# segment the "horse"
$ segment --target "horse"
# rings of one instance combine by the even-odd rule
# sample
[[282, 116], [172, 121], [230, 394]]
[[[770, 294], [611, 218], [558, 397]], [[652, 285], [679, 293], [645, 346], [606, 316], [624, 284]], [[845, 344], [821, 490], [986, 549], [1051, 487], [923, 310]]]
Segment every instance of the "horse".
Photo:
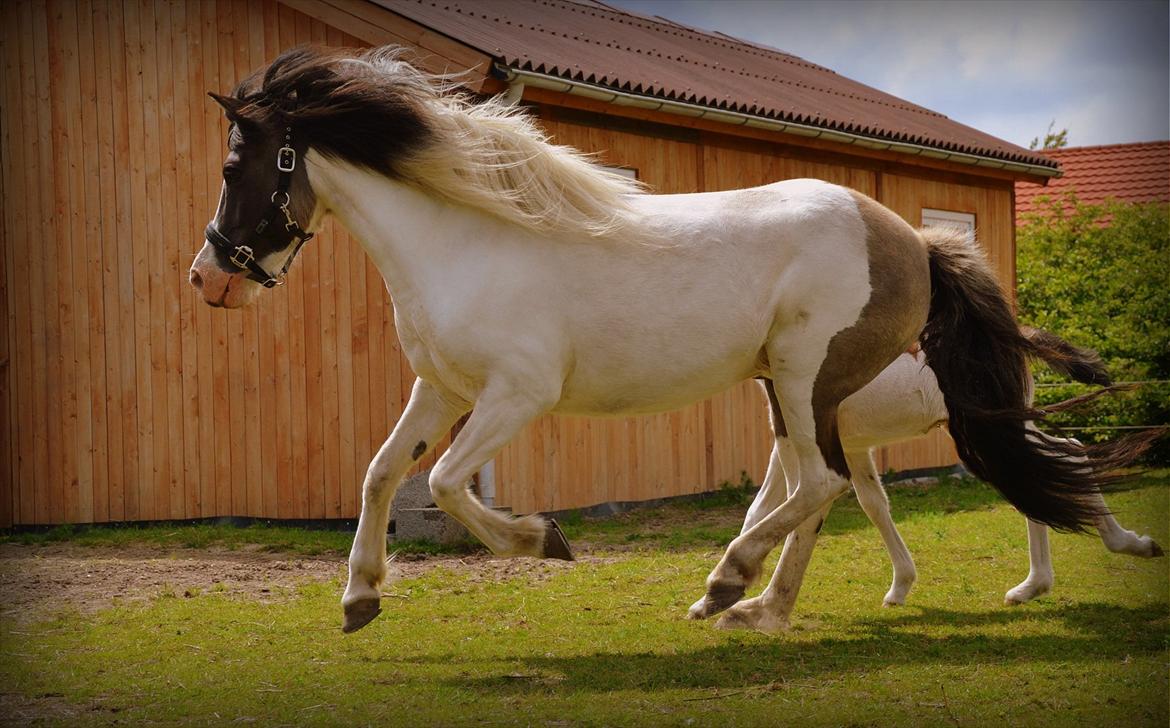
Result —
[[[839, 413], [840, 433], [857, 500], [866, 516], [877, 527], [893, 566], [892, 583], [881, 604], [888, 607], [903, 605], [917, 577], [915, 563], [891, 516], [889, 504], [873, 456], [873, 449], [920, 437], [937, 428], [945, 429], [948, 415], [937, 380], [921, 352], [907, 352], [899, 356], [879, 376], [841, 403]], [[1064, 409], [1117, 389], [1096, 352], [1076, 347], [1048, 332], [1023, 326], [1022, 333], [1035, 344], [1033, 354], [1056, 371], [1084, 384], [1103, 385], [1103, 389], [1067, 402], [1048, 406], [1048, 412]], [[1004, 600], [1008, 606], [1021, 605], [1049, 592], [1055, 583], [1046, 525], [1027, 520], [1029, 574], [1021, 583], [1006, 592]], [[798, 464], [787, 448], [774, 447], [764, 481], [748, 510], [740, 533], [746, 533], [789, 494], [799, 482]], [[816, 521], [806, 522], [788, 536], [779, 564], [785, 599], [776, 611], [784, 623], [789, 619], [817, 536]], [[1147, 558], [1164, 556], [1163, 550], [1153, 539], [1122, 527], [1101, 500], [1095, 526], [1105, 548], [1111, 552]], [[1161, 427], [1130, 440], [1137, 452], [1143, 451], [1150, 440], [1163, 434]], [[772, 417], [779, 417], [771, 397]], [[1029, 404], [1035, 385], [1029, 386]], [[820, 514], [827, 517], [828, 505]]]
[[[946, 399], [951, 432], [966, 463], [1031, 519], [1059, 528], [1083, 531], [1100, 513], [1094, 496], [1111, 481], [1109, 453], [1029, 439], [1023, 423], [1037, 416], [1024, 404], [1025, 354], [1031, 350], [983, 253], [968, 237], [936, 229], [918, 230], [860, 192], [817, 180], [788, 180], [752, 189], [655, 196], [624, 176], [607, 172], [576, 150], [551, 144], [529, 115], [497, 98], [479, 102], [453, 91], [451, 81], [416, 70], [393, 46], [362, 51], [302, 47], [285, 52], [226, 96], [211, 93], [231, 125], [220, 200], [188, 275], [193, 286], [210, 305], [237, 308], [280, 282], [322, 218], [331, 213], [360, 242], [392, 292], [396, 330], [417, 378], [404, 413], [368, 467], [342, 604], [344, 632], [356, 631], [379, 615], [391, 497], [407, 470], [467, 412], [467, 421], [430, 473], [433, 499], [496, 554], [571, 559], [572, 551], [556, 523], [536, 514], [517, 518], [486, 508], [465, 485], [527, 423], [544, 413], [622, 417], [676, 409], [754, 377], [768, 378], [782, 414], [774, 433], [792, 449], [801, 479], [790, 498], [729, 544], [689, 616], [702, 619], [729, 609], [746, 625], [767, 628], [774, 583], [761, 597], [740, 601], [769, 553], [785, 536], [849, 487], [850, 470], [839, 435], [838, 406], [919, 339]], [[1068, 453], [1088, 458], [1082, 467], [1068, 464]]]

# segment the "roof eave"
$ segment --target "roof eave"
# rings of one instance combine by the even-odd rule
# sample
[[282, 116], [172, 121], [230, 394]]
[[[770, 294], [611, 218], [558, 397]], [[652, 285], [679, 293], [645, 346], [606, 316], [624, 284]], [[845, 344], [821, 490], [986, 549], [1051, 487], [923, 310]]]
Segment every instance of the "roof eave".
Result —
[[496, 62], [495, 72], [510, 84], [520, 83], [534, 87], [580, 96], [607, 103], [659, 111], [735, 125], [764, 129], [809, 138], [818, 138], [848, 145], [854, 145], [868, 149], [890, 151], [911, 156], [918, 156], [1046, 178], [1061, 177], [1061, 169], [952, 151], [924, 145], [892, 141], [804, 124], [777, 120], [729, 110], [721, 110], [682, 101], [662, 99], [630, 93], [604, 86], [567, 79], [557, 76], [515, 68]]

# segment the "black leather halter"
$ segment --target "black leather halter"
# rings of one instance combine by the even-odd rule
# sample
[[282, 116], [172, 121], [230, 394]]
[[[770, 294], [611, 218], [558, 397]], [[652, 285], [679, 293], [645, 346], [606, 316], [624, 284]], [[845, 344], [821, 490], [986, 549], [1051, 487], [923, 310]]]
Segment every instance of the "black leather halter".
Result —
[[[249, 271], [248, 279], [261, 283], [266, 289], [283, 284], [288, 270], [303, 245], [314, 237], [314, 233], [306, 232], [293, 217], [288, 207], [290, 200], [288, 191], [296, 165], [296, 153], [291, 144], [291, 126], [286, 131], [284, 146], [278, 150], [276, 164], [279, 174], [276, 188], [271, 197], [271, 204], [267, 213], [254, 229], [251, 238], [243, 244], [237, 245], [218, 230], [212, 220], [205, 229], [205, 237], [208, 242], [226, 254], [231, 263], [241, 270]], [[255, 258], [253, 245], [272, 223], [277, 222], [283, 216], [285, 229], [296, 243], [295, 248], [278, 274], [272, 275], [259, 265]]]

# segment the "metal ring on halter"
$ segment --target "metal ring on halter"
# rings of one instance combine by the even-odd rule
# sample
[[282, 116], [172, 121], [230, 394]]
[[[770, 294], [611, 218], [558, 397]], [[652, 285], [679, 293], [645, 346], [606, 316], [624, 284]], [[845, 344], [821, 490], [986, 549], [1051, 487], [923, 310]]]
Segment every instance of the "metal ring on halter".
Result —
[[[286, 208], [291, 199], [289, 194], [287, 191], [277, 190], [272, 193], [271, 202], [281, 208]], [[281, 204], [276, 201], [277, 196], [284, 194], [284, 200]]]

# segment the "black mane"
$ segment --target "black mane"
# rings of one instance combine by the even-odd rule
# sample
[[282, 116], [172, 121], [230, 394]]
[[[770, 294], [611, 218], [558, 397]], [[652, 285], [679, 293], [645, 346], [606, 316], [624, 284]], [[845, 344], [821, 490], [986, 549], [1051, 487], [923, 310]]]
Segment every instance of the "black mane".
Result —
[[268, 68], [243, 81], [234, 91], [235, 98], [245, 102], [234, 114], [243, 134], [256, 127], [274, 133], [274, 127], [291, 127], [295, 140], [327, 156], [397, 177], [396, 162], [424, 147], [433, 137], [419, 106], [418, 91], [406, 84], [399, 86], [364, 59], [361, 53], [350, 50], [303, 46], [282, 53]]

